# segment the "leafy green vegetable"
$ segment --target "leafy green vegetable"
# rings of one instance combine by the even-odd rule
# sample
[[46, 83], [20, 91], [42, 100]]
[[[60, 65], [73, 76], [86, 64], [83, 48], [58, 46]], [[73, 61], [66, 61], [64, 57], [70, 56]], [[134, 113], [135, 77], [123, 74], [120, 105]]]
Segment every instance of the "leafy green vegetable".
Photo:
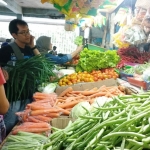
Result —
[[77, 64], [76, 70], [77, 72], [82, 71], [86, 71], [91, 72], [92, 70], [96, 70], [112, 67], [116, 67], [116, 66], [118, 63], [120, 59], [120, 57], [118, 56], [116, 51], [114, 50], [109, 50], [105, 52], [103, 52], [96, 50], [88, 50], [86, 47], [80, 54], [80, 59], [78, 65]]
[[86, 114], [86, 110], [83, 108], [87, 108], [85, 109], [90, 110], [91, 108], [91, 104], [90, 106], [89, 102], [80, 102], [80, 103], [74, 106], [71, 111], [70, 116], [75, 119], [79, 118], [78, 117]]
[[45, 56], [39, 55], [41, 56], [35, 56], [29, 59], [17, 60], [15, 66], [9, 65], [6, 66], [10, 68], [11, 68], [9, 72], [9, 79], [7, 83], [6, 92], [7, 97], [10, 102], [12, 102], [18, 100], [24, 100], [29, 98], [36, 90], [40, 84], [47, 82], [49, 82], [51, 76], [56, 76], [53, 72], [54, 64], [44, 57]]
[[83, 37], [81, 36], [77, 36], [75, 39], [74, 43], [79, 46], [82, 45], [83, 41]]

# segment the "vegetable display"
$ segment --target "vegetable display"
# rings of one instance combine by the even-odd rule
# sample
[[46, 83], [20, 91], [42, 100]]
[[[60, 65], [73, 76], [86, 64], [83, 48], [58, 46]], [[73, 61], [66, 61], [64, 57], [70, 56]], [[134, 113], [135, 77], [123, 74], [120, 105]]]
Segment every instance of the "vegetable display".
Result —
[[133, 63], [144, 64], [144, 63], [149, 61], [150, 57], [150, 53], [148, 52], [141, 52], [135, 47], [130, 47], [128, 48], [121, 48], [117, 51], [119, 56], [120, 56], [121, 59], [118, 65], [116, 66], [119, 68], [121, 68], [125, 66], [125, 64], [131, 62], [129, 63]]
[[48, 60], [43, 56], [39, 55], [41, 56], [35, 56], [29, 59], [17, 60], [15, 66], [13, 66], [9, 65], [10, 70], [9, 73], [9, 79], [7, 82], [7, 89], [6, 91], [7, 97], [10, 102], [18, 100], [23, 100], [28, 99], [30, 95], [31, 95], [35, 92], [38, 85], [44, 82], [48, 82], [51, 76], [55, 76], [55, 75], [52, 70], [53, 70], [54, 66], [53, 63]]
[[48, 140], [49, 139], [45, 136], [31, 133], [23, 132], [18, 132], [18, 134], [14, 136], [15, 135], [10, 135], [7, 139], [6, 143], [4, 145], [1, 150], [43, 150], [43, 146], [45, 142], [46, 143]]
[[56, 102], [57, 95], [54, 93], [49, 94], [36, 92], [33, 96], [33, 97], [35, 101], [29, 104], [27, 104], [26, 109], [22, 112], [17, 112], [16, 114], [19, 118], [21, 122], [21, 124], [17, 126], [13, 129], [12, 134], [16, 134], [20, 131], [35, 133], [49, 134], [51, 132], [50, 121], [54, 118], [56, 118], [63, 114], [64, 110], [60, 108], [56, 107], [54, 107]]
[[116, 51], [114, 50], [109, 50], [105, 52], [103, 52], [96, 50], [89, 50], [86, 48], [85, 47], [83, 51], [81, 51], [80, 56], [79, 62], [77, 66], [76, 65], [76, 70], [77, 72], [81, 71], [81, 72], [85, 71], [90, 72], [94, 70], [97, 70], [107, 68], [116, 67], [116, 66], [118, 63], [120, 59], [120, 57], [118, 56]]
[[58, 86], [63, 86], [75, 84], [81, 82], [91, 82], [104, 80], [114, 78], [115, 80], [118, 76], [118, 75], [114, 69], [112, 68], [107, 68], [109, 69], [98, 70], [94, 70], [90, 73], [87, 72], [87, 71], [75, 73], [71, 74], [60, 79], [58, 83], [60, 85]]
[[74, 122], [64, 129], [60, 130], [60, 129], [57, 130], [49, 137], [51, 141], [44, 145], [44, 150], [100, 150], [104, 149], [111, 150], [137, 150], [150, 149], [149, 131], [150, 131], [149, 125], [150, 123], [150, 113], [149, 106], [150, 108], [149, 92], [141, 94], [134, 95], [126, 95], [113, 98], [113, 100], [105, 103], [102, 107], [96, 108], [91, 111], [87, 111], [86, 115], [80, 117]]
[[105, 96], [110, 98], [114, 96], [120, 95], [124, 95], [125, 93], [125, 89], [120, 86], [115, 86], [107, 87], [104, 85], [99, 88], [96, 87], [89, 90], [88, 89], [83, 91], [82, 90], [76, 91], [71, 87], [66, 88], [61, 94], [57, 97], [56, 106], [65, 110], [66, 110], [66, 113], [65, 113], [67, 116], [67, 111], [69, 116], [70, 112], [74, 106], [81, 102], [89, 102], [90, 104], [94, 104], [93, 103], [97, 97]]

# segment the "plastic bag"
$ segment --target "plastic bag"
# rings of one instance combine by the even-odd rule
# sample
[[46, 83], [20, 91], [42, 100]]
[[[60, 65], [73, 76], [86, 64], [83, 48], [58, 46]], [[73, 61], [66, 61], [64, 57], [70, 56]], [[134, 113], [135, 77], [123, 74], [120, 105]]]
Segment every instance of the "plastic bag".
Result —
[[115, 24], [120, 23], [118, 24], [123, 24], [120, 26], [126, 25], [127, 11], [129, 10], [126, 8], [120, 8], [115, 17], [114, 18]]

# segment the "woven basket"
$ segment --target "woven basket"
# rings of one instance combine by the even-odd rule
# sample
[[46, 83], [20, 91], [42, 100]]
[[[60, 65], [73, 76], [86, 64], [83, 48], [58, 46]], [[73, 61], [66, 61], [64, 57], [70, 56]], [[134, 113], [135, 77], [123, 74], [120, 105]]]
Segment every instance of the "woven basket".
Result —
[[150, 0], [137, 0], [136, 4], [135, 5], [136, 7], [140, 7], [146, 9], [150, 8]]

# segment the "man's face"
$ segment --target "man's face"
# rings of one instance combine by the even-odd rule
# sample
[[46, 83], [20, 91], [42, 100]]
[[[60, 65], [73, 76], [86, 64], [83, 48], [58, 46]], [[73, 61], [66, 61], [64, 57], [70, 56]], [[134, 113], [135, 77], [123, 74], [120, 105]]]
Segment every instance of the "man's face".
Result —
[[30, 36], [31, 38], [30, 32], [28, 26], [24, 25], [17, 25], [18, 29], [19, 29], [17, 33], [18, 34], [13, 33], [12, 36], [17, 40], [22, 43], [27, 44], [31, 43], [30, 42]]

